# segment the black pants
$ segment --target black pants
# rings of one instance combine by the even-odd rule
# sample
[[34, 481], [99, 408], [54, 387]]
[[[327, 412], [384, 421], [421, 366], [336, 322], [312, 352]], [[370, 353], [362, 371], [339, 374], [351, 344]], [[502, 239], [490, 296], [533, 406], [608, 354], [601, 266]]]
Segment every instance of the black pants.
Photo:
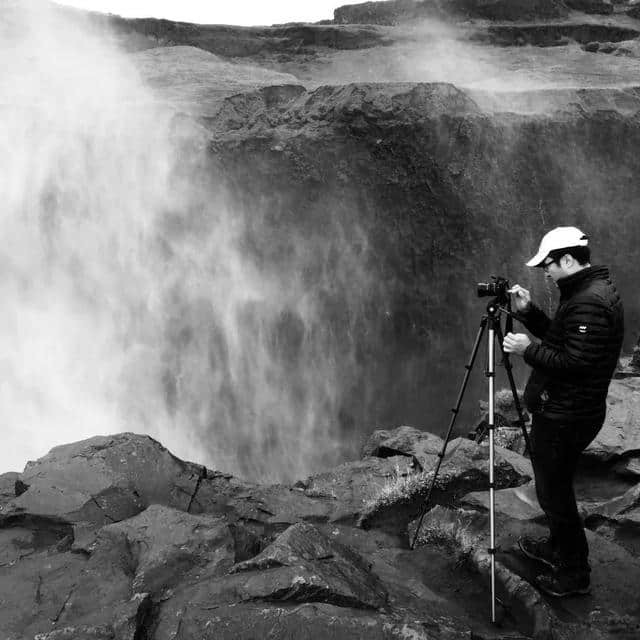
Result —
[[569, 571], [590, 571], [588, 560], [588, 545], [581, 520], [578, 513], [573, 485], [573, 481], [580, 454], [596, 436], [603, 424], [567, 424], [546, 419], [534, 414], [531, 435], [532, 460], [538, 501], [548, 520], [551, 542], [559, 557], [561, 567]]

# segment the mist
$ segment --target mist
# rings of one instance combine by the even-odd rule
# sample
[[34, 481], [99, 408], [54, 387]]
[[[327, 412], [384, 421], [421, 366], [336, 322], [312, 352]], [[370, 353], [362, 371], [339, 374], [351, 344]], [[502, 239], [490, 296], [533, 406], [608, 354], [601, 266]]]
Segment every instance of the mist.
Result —
[[5, 445], [0, 456], [1, 471], [17, 470], [52, 447], [96, 435], [130, 431], [152, 435], [180, 457], [252, 480], [283, 480], [299, 477], [347, 454], [350, 444], [344, 432], [344, 396], [359, 367], [352, 335], [361, 319], [372, 280], [364, 262], [367, 239], [354, 222], [347, 227], [328, 218], [321, 233], [267, 238], [270, 256], [251, 242], [268, 234], [263, 211], [245, 211], [216, 183], [196, 126], [173, 114], [144, 85], [133, 64], [109, 36], [82, 19], [55, 11], [45, 3], [6, 3], [2, 14], [0, 151], [3, 161], [0, 182], [4, 236], [0, 251], [0, 285], [4, 312], [0, 320], [2, 367], [0, 406]]

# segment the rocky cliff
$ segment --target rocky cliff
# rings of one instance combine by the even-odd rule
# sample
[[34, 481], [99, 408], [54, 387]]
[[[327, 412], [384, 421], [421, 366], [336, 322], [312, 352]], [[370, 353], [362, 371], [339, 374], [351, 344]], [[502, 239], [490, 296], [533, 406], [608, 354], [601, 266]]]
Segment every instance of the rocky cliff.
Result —
[[[541, 25], [474, 24], [472, 38], [481, 61], [489, 50], [501, 59], [488, 58], [478, 73], [502, 73], [503, 59], [513, 54], [521, 69], [505, 68], [506, 78], [460, 78], [468, 87], [447, 82], [416, 82], [419, 77], [447, 75], [418, 60], [417, 54], [431, 55], [425, 40], [433, 35], [384, 27], [385, 46], [346, 53], [322, 45], [301, 42], [301, 51], [276, 55], [265, 50], [251, 60], [299, 78], [285, 85], [182, 106], [202, 122], [212, 173], [232, 191], [238, 207], [251, 222], [245, 245], [262, 267], [277, 271], [294, 255], [307, 278], [302, 285], [316, 301], [332, 340], [331, 351], [353, 354], [342, 370], [349, 371], [343, 384], [350, 388], [338, 410], [343, 426], [368, 424], [372, 419], [383, 425], [400, 412], [410, 422], [441, 429], [426, 418], [443, 394], [452, 393], [485, 305], [475, 297], [475, 284], [496, 274], [527, 283], [550, 312], [556, 295], [540, 275], [523, 268], [523, 258], [534, 254], [541, 230], [569, 221], [587, 229], [593, 238], [595, 261], [609, 263], [627, 305], [628, 327], [640, 321], [634, 292], [636, 248], [640, 232], [637, 218], [638, 91], [627, 72], [638, 67], [634, 58], [589, 53], [581, 48], [598, 38], [606, 42], [636, 37], [635, 22], [596, 24], [577, 17]], [[285, 310], [268, 331], [286, 334], [287, 354], [294, 362], [304, 357], [304, 327], [298, 310]], [[447, 40], [448, 55], [472, 55], [457, 39]], [[530, 70], [537, 80], [523, 80], [524, 57], [536, 61]], [[313, 86], [335, 74], [348, 84]], [[307, 290], [307, 282], [325, 282], [319, 290]], [[436, 62], [446, 64], [435, 43]]]

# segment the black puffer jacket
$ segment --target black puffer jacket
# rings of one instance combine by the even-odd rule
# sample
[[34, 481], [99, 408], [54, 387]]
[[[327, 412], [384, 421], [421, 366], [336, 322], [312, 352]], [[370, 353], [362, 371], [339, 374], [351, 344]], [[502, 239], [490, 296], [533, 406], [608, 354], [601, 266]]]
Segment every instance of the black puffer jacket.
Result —
[[532, 334], [541, 339], [541, 343], [531, 343], [524, 353], [524, 359], [533, 369], [525, 390], [525, 404], [532, 413], [539, 413], [549, 419], [567, 423], [584, 422], [595, 423], [604, 421], [608, 388], [620, 354], [624, 330], [623, 306], [619, 294], [611, 281], [608, 269], [602, 266], [588, 267], [557, 282], [561, 294], [558, 310], [551, 321], [541, 309], [533, 305], [518, 317]]

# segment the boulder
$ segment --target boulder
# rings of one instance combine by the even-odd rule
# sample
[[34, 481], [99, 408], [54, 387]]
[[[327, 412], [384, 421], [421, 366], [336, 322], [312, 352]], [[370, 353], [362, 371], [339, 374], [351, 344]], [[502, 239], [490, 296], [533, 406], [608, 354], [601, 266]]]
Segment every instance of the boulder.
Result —
[[23, 514], [55, 518], [71, 523], [86, 522], [98, 525], [116, 522], [135, 515], [151, 504], [162, 504], [185, 511], [189, 510], [195, 492], [205, 471], [201, 466], [179, 460], [158, 442], [147, 436], [125, 433], [111, 436], [99, 436], [86, 440], [56, 447], [43, 457], [33, 462], [29, 462], [20, 477], [27, 490], [6, 505], [3, 518]]
[[[409, 427], [404, 426], [391, 430], [381, 430], [375, 431], [364, 446], [362, 451], [380, 457], [386, 457], [390, 455], [401, 455], [410, 456], [414, 463], [414, 467], [421, 471], [426, 472], [432, 471], [437, 464], [438, 456], [442, 451], [444, 441], [438, 436]], [[486, 440], [482, 446], [464, 438], [455, 438], [448, 443], [443, 460], [442, 472], [449, 466], [449, 470], [473, 461], [477, 465], [481, 466], [480, 460], [488, 460], [488, 450]], [[517, 453], [498, 446], [497, 450], [501, 461], [513, 466], [514, 470], [524, 476], [532, 477], [530, 462]]]
[[373, 498], [414, 473], [413, 458], [407, 455], [397, 455], [390, 457], [367, 457], [361, 460], [343, 464], [326, 472], [314, 475], [295, 485], [304, 491], [304, 498], [327, 501], [331, 509], [329, 515], [331, 521], [355, 524], [361, 516], [367, 505]]
[[623, 547], [635, 556], [640, 556], [640, 484], [638, 484], [619, 497], [591, 508], [586, 516], [585, 525]]
[[420, 471], [433, 467], [436, 457], [442, 450], [444, 443], [443, 439], [431, 433], [419, 430], [409, 426], [402, 426], [392, 430], [378, 430], [374, 431], [363, 446], [361, 453], [363, 457], [370, 456], [384, 458], [401, 455], [410, 456], [417, 467]]
[[[148, 593], [156, 598], [161, 597], [182, 580], [189, 572], [206, 566], [208, 576], [223, 575], [232, 567], [235, 561], [234, 538], [226, 520], [221, 517], [202, 515], [197, 516], [159, 505], [152, 505], [139, 515], [124, 521], [103, 527], [100, 532], [100, 536], [124, 537], [134, 556], [135, 567], [132, 588], [135, 593]], [[96, 543], [87, 546], [89, 553]]]
[[[264, 602], [263, 609], [270, 610], [269, 603], [286, 602], [290, 604], [321, 602], [358, 610], [371, 611], [384, 607], [386, 600], [386, 593], [379, 579], [370, 572], [370, 567], [360, 556], [325, 536], [311, 525], [301, 523], [291, 527], [255, 558], [236, 565], [230, 575], [214, 578], [206, 574], [199, 580], [193, 580], [174, 590], [170, 599], [162, 603], [158, 619], [159, 638], [172, 637], [176, 623], [182, 621], [180, 627], [185, 636], [189, 636], [188, 630], [199, 624], [201, 631], [215, 623], [217, 610], [225, 605], [246, 604], [256, 601]], [[249, 629], [245, 619], [243, 627]]]
[[22, 634], [18, 637], [32, 637], [36, 634], [58, 631], [60, 637], [65, 637], [66, 628], [79, 629], [77, 637], [93, 637], [92, 633], [107, 633], [116, 621], [124, 630], [127, 626], [122, 618], [125, 614], [122, 608], [132, 597], [131, 578], [135, 565], [135, 560], [123, 536], [111, 536], [105, 535], [98, 538], [89, 555], [51, 550], [35, 551], [3, 568], [0, 584], [0, 595], [3, 605], [0, 609], [0, 628], [6, 633], [16, 632]]
[[625, 378], [611, 381], [607, 401], [607, 415], [603, 427], [594, 440], [585, 451], [583, 455], [598, 462], [608, 462], [623, 456], [632, 456], [640, 451], [640, 431], [637, 426], [640, 422], [640, 378]]
[[259, 592], [272, 594], [257, 596], [273, 600], [283, 584], [293, 576], [291, 586], [280, 598], [299, 602], [310, 601], [322, 601], [360, 608], [380, 608], [385, 604], [387, 596], [383, 586], [375, 574], [371, 573], [371, 565], [352, 550], [325, 536], [315, 526], [305, 523], [299, 523], [290, 527], [257, 556], [234, 566], [230, 573], [243, 575], [244, 580]]
[[[402, 535], [406, 534], [406, 526], [425, 506], [429, 508], [436, 504], [457, 504], [461, 497], [469, 492], [487, 487], [489, 475], [488, 446], [481, 445], [464, 438], [458, 438], [450, 442], [435, 482], [429, 505], [424, 503], [433, 480], [437, 457], [431, 461], [431, 465], [420, 473], [410, 473], [398, 478], [395, 482], [385, 487], [368, 501], [358, 523], [365, 528], [378, 527], [388, 532]], [[533, 478], [533, 472], [529, 461], [515, 452], [495, 447], [495, 474], [494, 479], [497, 489], [518, 486], [527, 482]]]
[[293, 487], [278, 484], [261, 486], [242, 482], [229, 475], [209, 472], [200, 484], [192, 502], [190, 512], [197, 513], [222, 514], [231, 522], [250, 522], [261, 525], [262, 530], [279, 528], [280, 532], [289, 525], [302, 520], [317, 521], [327, 521], [335, 506], [335, 498], [328, 494], [304, 494], [301, 482]]

